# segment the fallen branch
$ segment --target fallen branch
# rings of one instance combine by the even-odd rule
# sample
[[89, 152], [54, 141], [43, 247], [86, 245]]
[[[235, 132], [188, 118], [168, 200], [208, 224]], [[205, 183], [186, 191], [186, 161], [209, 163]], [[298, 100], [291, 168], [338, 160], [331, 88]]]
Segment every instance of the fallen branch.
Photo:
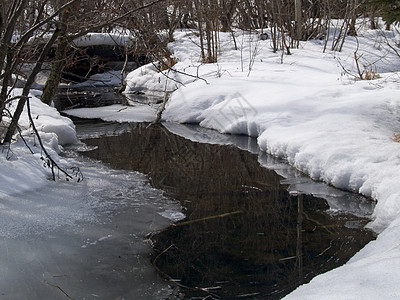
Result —
[[[41, 159], [45, 161], [44, 165], [50, 167], [52, 174], [52, 178], [55, 182], [56, 178], [54, 168], [56, 168], [64, 174], [65, 174], [67, 180], [72, 179], [74, 178], [66, 171], [58, 165], [50, 155], [45, 148], [41, 138], [32, 118], [30, 106], [29, 97], [26, 97], [26, 101], [28, 117], [30, 121], [33, 130], [39, 142], [40, 146], [46, 157], [46, 161], [43, 157]], [[78, 183], [81, 179], [81, 177], [78, 177]], [[78, 174], [76, 171], [76, 174], [81, 175], [80, 170]]]
[[[20, 136], [26, 147], [27, 147], [31, 154], [34, 154], [33, 150], [30, 147], [24, 137], [23, 137], [21, 128], [17, 125], [17, 127], [16, 128]], [[6, 116], [10, 118], [11, 120], [12, 116], [11, 112], [7, 109], [5, 107], [4, 111], [8, 114]], [[9, 143], [9, 146], [11, 146], [11, 143]], [[17, 98], [19, 97], [15, 97], [13, 98]]]

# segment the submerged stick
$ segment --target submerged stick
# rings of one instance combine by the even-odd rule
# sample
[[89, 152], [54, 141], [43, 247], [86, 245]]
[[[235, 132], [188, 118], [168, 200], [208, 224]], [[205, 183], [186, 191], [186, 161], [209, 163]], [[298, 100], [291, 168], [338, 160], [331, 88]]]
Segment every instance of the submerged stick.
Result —
[[191, 287], [180, 283], [175, 279], [174, 279], [169, 275], [161, 270], [156, 264], [156, 263], [158, 259], [172, 248], [176, 246], [172, 243], [171, 245], [158, 254], [152, 263], [154, 267], [158, 272], [172, 283], [181, 288], [193, 291], [200, 291], [212, 296], [217, 299], [221, 298], [217, 295], [212, 293], [206, 289], [202, 288], [195, 287]]
[[193, 220], [192, 220], [185, 222], [174, 224], [171, 226], [182, 226], [191, 224], [214, 219], [223, 218], [229, 216], [235, 215], [243, 213], [243, 211], [239, 211], [241, 210], [237, 211], [222, 214], [213, 216], [209, 216], [204, 218]]
[[62, 292], [67, 298], [72, 300], [76, 300], [76, 299], [72, 297], [68, 294], [59, 286], [51, 283], [45, 280], [44, 281], [45, 283], [55, 288], [56, 288]]

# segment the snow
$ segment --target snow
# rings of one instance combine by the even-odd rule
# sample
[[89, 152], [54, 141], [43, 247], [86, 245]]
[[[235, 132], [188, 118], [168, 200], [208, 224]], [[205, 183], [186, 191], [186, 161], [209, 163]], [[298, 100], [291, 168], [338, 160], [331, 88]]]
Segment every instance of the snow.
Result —
[[[221, 50], [217, 64], [201, 64], [196, 35], [190, 31], [176, 32], [175, 41], [168, 46], [178, 62], [174, 67], [175, 71], [160, 73], [153, 64], [141, 67], [127, 76], [127, 93], [139, 92], [158, 97], [165, 92], [172, 93], [162, 118], [167, 124], [178, 123], [193, 123], [225, 133], [248, 135], [258, 138], [258, 145], [262, 151], [284, 159], [289, 163], [312, 178], [342, 189], [350, 190], [372, 198], [377, 201], [370, 227], [379, 233], [377, 240], [369, 243], [345, 265], [314, 278], [311, 282], [296, 289], [285, 299], [400, 299], [400, 206], [400, 143], [394, 142], [393, 135], [400, 132], [400, 81], [399, 77], [400, 59], [386, 43], [395, 43], [396, 36], [393, 32], [362, 30], [357, 38], [347, 37], [342, 52], [327, 51], [323, 52], [323, 41], [318, 40], [301, 43], [300, 49], [291, 49], [292, 55], [271, 52], [270, 40], [259, 40], [256, 35], [237, 33], [238, 50], [234, 50], [231, 33], [219, 34]], [[17, 170], [26, 170], [26, 179], [17, 189], [28, 190], [44, 184], [48, 171], [42, 167], [39, 159], [33, 160], [19, 140], [12, 145], [13, 156], [6, 161], [6, 148], [0, 157], [2, 168], [0, 176], [0, 196], [9, 195], [17, 191], [13, 183], [22, 181]], [[116, 105], [104, 108], [71, 110], [69, 114], [84, 117], [99, 117], [106, 120], [127, 121], [149, 121], [155, 117], [156, 109], [148, 105], [137, 105], [127, 108]], [[47, 120], [41, 106], [34, 96], [31, 102], [39, 105], [35, 108], [41, 130], [45, 131], [46, 142], [57, 152], [57, 144], [74, 142], [73, 125], [66, 119], [55, 115], [49, 110]], [[370, 81], [358, 80], [354, 56], [355, 50], [362, 70], [376, 72], [380, 77]]]
[[[132, 42], [133, 36], [126, 33], [119, 32], [101, 33], [96, 33], [92, 32], [80, 37], [73, 40], [74, 45], [77, 47], [84, 47], [104, 45], [109, 46], [123, 46]], [[40, 42], [44, 44], [46, 42], [51, 38], [52, 34], [46, 34], [44, 35], [31, 37], [28, 41], [28, 45], [36, 42]], [[16, 35], [15, 37], [16, 41], [18, 39]]]
[[66, 110], [64, 112], [72, 116], [83, 118], [99, 118], [105, 121], [130, 122], [150, 122], [154, 120], [157, 110], [157, 109], [153, 107], [148, 105], [126, 106], [115, 104], [104, 107], [92, 108], [90, 109], [86, 108], [82, 108]]
[[129, 34], [110, 33], [106, 34], [102, 33], [88, 33], [88, 34], [82, 37], [77, 38], [72, 42], [78, 47], [83, 47], [103, 45], [116, 46], [122, 46], [127, 44], [132, 40], [132, 36], [128, 35]]
[[[43, 154], [34, 135], [28, 119], [26, 107], [19, 123], [22, 133], [34, 153], [32, 155], [20, 138], [10, 146], [6, 145], [0, 146], [0, 162], [1, 166], [0, 181], [0, 199], [13, 194], [37, 189], [48, 184], [48, 180], [51, 176], [51, 171], [43, 166], [42, 158]], [[43, 142], [50, 155], [57, 157], [60, 163], [67, 162], [56, 154], [60, 152], [62, 145], [73, 144], [77, 142], [77, 138], [73, 122], [68, 118], [61, 116], [56, 109], [43, 104], [37, 96], [41, 96], [39, 91], [33, 91], [30, 95], [30, 103], [32, 116], [34, 120]], [[21, 93], [22, 89], [14, 89], [15, 96]]]

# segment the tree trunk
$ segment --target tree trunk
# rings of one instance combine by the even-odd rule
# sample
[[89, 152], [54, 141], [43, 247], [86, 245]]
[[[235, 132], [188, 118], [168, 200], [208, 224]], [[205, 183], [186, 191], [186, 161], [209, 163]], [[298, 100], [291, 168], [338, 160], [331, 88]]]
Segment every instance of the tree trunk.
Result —
[[299, 42], [302, 38], [302, 4], [301, 0], [295, 0], [295, 28], [296, 32], [295, 33], [297, 42], [298, 40]]
[[57, 88], [59, 84], [61, 79], [61, 75], [65, 65], [65, 61], [67, 53], [69, 43], [67, 37], [61, 37], [58, 42], [55, 57], [55, 62], [52, 63], [51, 71], [49, 76], [47, 80], [41, 97], [41, 101], [45, 104], [50, 105], [57, 91]]
[[3, 30], [4, 22], [3, 18], [4, 19], [3, 15], [4, 17], [5, 15], [5, 10], [3, 4], [3, 2], [1, 2], [0, 5], [0, 32], [4, 31]]
[[203, 21], [203, 17], [201, 4], [197, 1], [194, 1], [194, 4], [198, 20], [199, 39], [200, 43], [201, 58], [203, 62], [206, 60], [205, 54], [204, 43]]
[[10, 48], [7, 55], [7, 58], [4, 72], [2, 76], [3, 76], [3, 80], [0, 95], [0, 123], [1, 123], [3, 115], [4, 110], [6, 106], [6, 104], [8, 93], [8, 86], [11, 81], [12, 77], [13, 52]]
[[46, 44], [32, 71], [25, 84], [23, 89], [22, 94], [15, 111], [10, 125], [9, 126], [5, 137], [3, 143], [11, 143], [12, 139], [18, 125], [18, 122], [22, 113], [31, 88], [35, 80], [37, 74], [41, 71], [43, 63], [49, 52], [52, 46], [55, 42], [61, 30], [56, 30], [50, 39]]
[[11, 41], [13, 33], [14, 33], [16, 24], [17, 22], [28, 2], [28, 0], [23, 0], [19, 5], [19, 6], [15, 8], [12, 15], [9, 20], [5, 20], [6, 26], [4, 35], [1, 37], [0, 42], [0, 73], [3, 68], [5, 59], [7, 55], [8, 49], [10, 46]]
[[[68, 20], [70, 16], [69, 10], [64, 10], [60, 15], [60, 38], [58, 38], [56, 51], [55, 56], [55, 61], [53, 61], [50, 74], [45, 84], [41, 98], [42, 102], [50, 105], [57, 91], [57, 88], [60, 82], [63, 70], [65, 66], [69, 42], [67, 35], [67, 26]], [[75, 5], [72, 5], [73, 10]]]

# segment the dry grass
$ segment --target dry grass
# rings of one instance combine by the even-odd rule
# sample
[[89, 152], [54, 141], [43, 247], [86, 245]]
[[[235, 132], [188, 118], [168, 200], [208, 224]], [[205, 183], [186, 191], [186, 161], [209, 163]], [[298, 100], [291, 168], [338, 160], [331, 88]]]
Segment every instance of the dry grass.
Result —
[[372, 80], [377, 79], [381, 77], [375, 70], [367, 70], [363, 72], [362, 80]]
[[392, 136], [393, 141], [399, 143], [400, 141], [400, 133], [397, 133], [393, 134], [393, 138]]
[[164, 58], [160, 61], [159, 66], [160, 71], [164, 71], [169, 69], [171, 68], [178, 62], [176, 58], [174, 57], [167, 57], [165, 58]]

